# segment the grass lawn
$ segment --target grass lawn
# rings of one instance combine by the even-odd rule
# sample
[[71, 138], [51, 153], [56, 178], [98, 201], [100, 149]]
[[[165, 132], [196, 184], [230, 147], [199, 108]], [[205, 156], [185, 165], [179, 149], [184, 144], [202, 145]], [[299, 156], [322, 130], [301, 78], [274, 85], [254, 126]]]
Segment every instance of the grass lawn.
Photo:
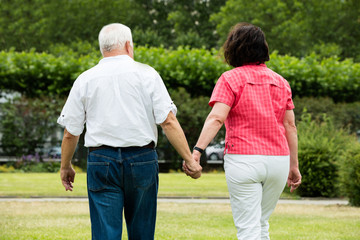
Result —
[[[75, 240], [90, 239], [90, 226], [88, 206], [87, 202], [0, 202], [0, 240], [29, 240], [33, 239], [40, 240]], [[276, 209], [270, 220], [270, 232], [272, 240], [360, 240], [360, 209], [346, 206], [289, 205], [280, 204]], [[158, 214], [155, 239], [182, 240], [209, 240], [236, 239], [236, 231], [232, 219], [231, 210], [229, 204], [205, 204], [165, 203], [158, 203]], [[126, 229], [124, 229], [124, 239], [126, 239]]]
[[[74, 192], [66, 192], [61, 184], [59, 173], [0, 173], [0, 197], [10, 196], [17, 197], [87, 197], [86, 182], [86, 173], [78, 173], [75, 178], [74, 188]], [[227, 197], [229, 196], [226, 184], [224, 173], [204, 173], [200, 179], [194, 180], [182, 173], [161, 173], [159, 176], [159, 197]], [[284, 193], [282, 197], [296, 197], [296, 195]]]
[[[44, 240], [69, 239], [90, 239], [90, 223], [88, 206], [87, 202], [57, 202], [53, 201], [47, 202], [16, 202], [0, 201], [0, 240], [27, 240], [31, 239]], [[272, 240], [310, 239], [315, 240], [339, 239], [350, 240], [360, 239], [360, 208], [345, 206], [291, 205], [280, 204], [276, 209], [270, 220], [271, 227], [270, 231]], [[217, 203], [212, 204], [176, 203], [159, 202], [158, 207], [158, 213], [155, 239], [200, 239], [209, 240], [236, 239], [236, 232], [233, 222], [229, 204]], [[59, 174], [49, 173], [0, 173], [0, 196], [5, 197], [65, 197], [86, 197], [86, 173], [80, 173], [76, 175], [74, 192], [65, 192], [60, 182]], [[181, 173], [171, 173], [169, 174], [160, 174], [160, 181], [159, 196], [178, 197], [186, 196], [197, 197], [228, 197], [224, 173], [205, 173], [199, 180], [194, 180]], [[124, 239], [126, 239], [126, 228], [124, 228]]]
[[[74, 192], [66, 192], [61, 184], [59, 173], [0, 173], [0, 196], [33, 197], [43, 196], [70, 197], [87, 197], [86, 178], [86, 173], [77, 173], [75, 179], [74, 188]], [[172, 173], [166, 174], [161, 173], [159, 177], [159, 196], [166, 196], [170, 197], [183, 196], [208, 197], [228, 197], [228, 193], [224, 174], [220, 173], [204, 174], [199, 180], [194, 180], [182, 173]]]

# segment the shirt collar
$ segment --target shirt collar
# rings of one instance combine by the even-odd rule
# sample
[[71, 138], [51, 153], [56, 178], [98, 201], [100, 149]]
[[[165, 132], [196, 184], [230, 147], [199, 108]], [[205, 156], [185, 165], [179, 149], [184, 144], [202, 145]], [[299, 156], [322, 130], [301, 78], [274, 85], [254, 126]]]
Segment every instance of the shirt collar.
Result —
[[116, 55], [118, 56], [108, 57], [103, 58], [98, 62], [100, 63], [114, 61], [118, 60], [127, 61], [134, 61], [130, 56], [126, 55]]
[[255, 66], [253, 65], [260, 66], [266, 66], [266, 64], [265, 63], [261, 63], [259, 64], [258, 62], [255, 62], [251, 63], [247, 63], [243, 64], [243, 66], [250, 65]]

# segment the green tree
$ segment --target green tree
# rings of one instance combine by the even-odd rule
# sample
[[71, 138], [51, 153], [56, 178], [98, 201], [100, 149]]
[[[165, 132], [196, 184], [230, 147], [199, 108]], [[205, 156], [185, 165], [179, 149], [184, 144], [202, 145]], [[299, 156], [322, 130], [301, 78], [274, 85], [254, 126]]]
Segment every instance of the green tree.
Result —
[[11, 47], [15, 47], [20, 50], [25, 49], [30, 49], [30, 48], [38, 45], [39, 43], [44, 41], [43, 33], [41, 29], [43, 16], [42, 11], [42, 7], [43, 1], [39, 0], [28, 0], [24, 1], [20, 0], [0, 0], [0, 6], [1, 4], [0, 13], [0, 49], [6, 49]]
[[43, 0], [29, 0], [25, 1], [19, 0], [1, 0], [0, 35], [1, 49], [7, 49], [14, 46], [17, 50], [22, 50], [29, 49], [33, 47], [39, 51], [46, 50], [51, 44], [58, 43], [64, 43], [68, 44], [78, 40], [93, 42], [97, 40], [98, 34], [102, 26], [114, 22], [120, 22], [127, 25], [131, 28], [136, 28], [145, 29], [149, 21], [149, 17], [144, 8], [135, 1], [121, 0], [114, 1], [100, 0], [78, 0], [74, 1], [68, 0], [64, 0], [60, 1], [54, 0], [47, 1]]
[[38, 51], [47, 50], [50, 45], [56, 43], [62, 43], [69, 44], [74, 41], [82, 41], [95, 42], [102, 26], [109, 23], [118, 22], [128, 25], [133, 31], [134, 39], [136, 44], [154, 46], [164, 45], [166, 47], [182, 45], [190, 45], [194, 47], [205, 46], [209, 48], [215, 46], [217, 39], [215, 32], [215, 24], [208, 21], [210, 15], [218, 11], [220, 6], [224, 4], [227, 0], [213, 0], [209, 1], [197, 0], [170, 0], [164, 1], [142, 0], [119, 0], [115, 1], [101, 0], [64, 0], [60, 1], [56, 0], [0, 0], [1, 7], [0, 28], [0, 49], [7, 49], [14, 46], [16, 50], [23, 50], [34, 48]]
[[[262, 28], [266, 35], [271, 50], [278, 49], [280, 53], [289, 52], [291, 48], [302, 49], [306, 47], [303, 42], [295, 41], [297, 38], [304, 39], [306, 32], [300, 31], [304, 28], [299, 9], [303, 8], [302, 2], [297, 0], [293, 1], [275, 0], [256, 0], [252, 1], [238, 0], [229, 0], [224, 7], [221, 8], [220, 12], [212, 15], [211, 20], [217, 23], [217, 30], [220, 37], [220, 44], [224, 42], [231, 27], [239, 22], [248, 22], [256, 25]], [[296, 25], [291, 23], [296, 21]]]
[[217, 13], [211, 16], [211, 20], [217, 23], [217, 30], [220, 36], [220, 43], [223, 43], [231, 27], [239, 22], [250, 22], [262, 28], [266, 35], [271, 51], [278, 50], [280, 54], [291, 54], [297, 56], [304, 56], [319, 49], [319, 45], [324, 45], [322, 49], [335, 46], [334, 53], [341, 51], [341, 57], [352, 57], [359, 61], [360, 49], [360, 44], [355, 40], [360, 38], [359, 1], [353, 0], [349, 1], [331, 0], [309, 0], [305, 1], [295, 0], [256, 0], [252, 1], [238, 0], [229, 0], [223, 8]]
[[203, 47], [210, 48], [216, 46], [218, 36], [215, 30], [215, 24], [209, 21], [211, 14], [217, 12], [221, 6], [225, 4], [226, 0], [213, 0], [209, 1], [197, 0], [174, 0], [174, 9], [168, 14], [168, 19], [172, 24], [173, 31], [175, 39], [175, 46], [183, 45], [187, 45], [193, 47]]
[[337, 43], [342, 46], [343, 50], [343, 56], [353, 57], [355, 61], [360, 62], [360, 46], [359, 42], [360, 36], [360, 1], [356, 0], [347, 0], [345, 1], [340, 1], [344, 3], [342, 9], [343, 15], [338, 25], [339, 33], [337, 38], [336, 36]]

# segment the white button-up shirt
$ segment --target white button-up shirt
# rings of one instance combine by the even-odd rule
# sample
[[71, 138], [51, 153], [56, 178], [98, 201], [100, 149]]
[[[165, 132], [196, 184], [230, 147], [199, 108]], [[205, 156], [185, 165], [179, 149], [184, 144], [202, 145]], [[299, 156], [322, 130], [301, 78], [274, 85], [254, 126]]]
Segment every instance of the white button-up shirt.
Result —
[[114, 57], [107, 57], [102, 59], [97, 65], [81, 74], [74, 83], [64, 107], [57, 122], [64, 127], [73, 135], [78, 136], [83, 132], [85, 122], [86, 123], [85, 146], [90, 147], [105, 145], [116, 147], [141, 146], [146, 145], [152, 141], [156, 144], [158, 135], [156, 124], [162, 124], [165, 120], [171, 110], [176, 116], [176, 109], [160, 76], [152, 67], [135, 61], [127, 55], [119, 55]]

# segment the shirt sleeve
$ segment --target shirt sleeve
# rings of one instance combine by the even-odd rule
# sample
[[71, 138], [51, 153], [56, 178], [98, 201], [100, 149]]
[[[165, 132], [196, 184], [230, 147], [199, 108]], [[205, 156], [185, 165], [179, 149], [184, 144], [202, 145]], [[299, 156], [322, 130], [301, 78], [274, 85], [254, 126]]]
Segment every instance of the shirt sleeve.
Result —
[[291, 110], [295, 108], [292, 98], [292, 95], [291, 88], [288, 82], [286, 82], [287, 95], [287, 99], [286, 110]]
[[169, 94], [163, 81], [158, 73], [156, 71], [155, 77], [154, 86], [152, 94], [151, 94], [153, 106], [153, 111], [155, 119], [155, 123], [159, 125], [165, 121], [167, 117], [171, 110], [176, 116], [177, 110], [176, 106], [173, 102]]
[[235, 96], [229, 84], [224, 75], [222, 75], [217, 82], [212, 93], [209, 103], [209, 104], [212, 108], [216, 102], [221, 102], [231, 107], [232, 107], [233, 104], [235, 100]]
[[79, 136], [83, 132], [85, 120], [85, 113], [84, 106], [80, 92], [80, 84], [76, 80], [71, 90], [67, 100], [57, 121], [57, 123], [66, 128], [69, 133], [75, 136]]

